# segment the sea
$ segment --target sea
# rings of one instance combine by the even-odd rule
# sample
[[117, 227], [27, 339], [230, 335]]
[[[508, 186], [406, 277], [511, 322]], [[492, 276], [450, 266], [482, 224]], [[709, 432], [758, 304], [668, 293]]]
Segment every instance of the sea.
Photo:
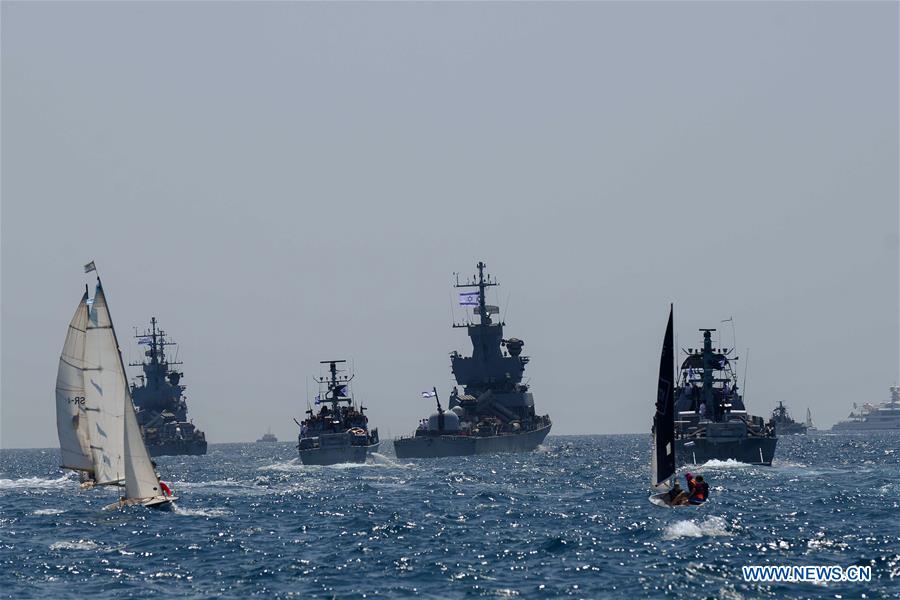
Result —
[[[115, 489], [80, 490], [76, 477], [58, 470], [58, 449], [0, 450], [0, 597], [17, 598], [313, 598], [449, 598], [494, 597], [551, 598], [900, 598], [900, 435], [819, 435], [780, 438], [773, 467], [759, 467], [728, 461], [714, 461], [686, 469], [703, 475], [712, 488], [710, 502], [698, 508], [661, 508], [649, 503], [649, 435], [551, 437], [533, 453], [439, 459], [397, 460], [389, 443], [365, 465], [303, 466], [296, 457], [295, 443], [212, 444], [206, 457], [158, 457], [159, 471], [180, 497], [171, 513], [136, 507], [104, 513], [101, 507], [117, 499]], [[870, 582], [745, 582], [743, 565], [871, 566]]]

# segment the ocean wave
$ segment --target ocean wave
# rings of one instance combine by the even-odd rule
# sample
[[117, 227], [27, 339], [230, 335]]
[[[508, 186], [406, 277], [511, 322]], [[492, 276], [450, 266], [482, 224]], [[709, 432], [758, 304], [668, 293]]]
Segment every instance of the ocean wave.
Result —
[[39, 509], [32, 512], [33, 515], [44, 516], [49, 516], [61, 514], [67, 511], [62, 509], [52, 508], [45, 509]]
[[384, 466], [400, 468], [412, 468], [414, 465], [410, 463], [402, 463], [378, 452], [374, 452], [370, 454], [372, 461], [371, 465], [380, 466]]
[[75, 482], [69, 476], [65, 475], [56, 479], [47, 479], [34, 477], [32, 478], [10, 479], [0, 479], [0, 490], [29, 489], [55, 489], [63, 487]]
[[730, 458], [726, 460], [721, 460], [713, 459], [706, 462], [701, 465], [697, 465], [696, 468], [730, 469], [743, 468], [752, 468], [754, 465], [737, 461]]
[[669, 540], [687, 537], [699, 538], [704, 537], [727, 536], [732, 534], [727, 530], [725, 518], [714, 516], [710, 516], [701, 522], [697, 522], [693, 520], [681, 520], [665, 526], [663, 538]]
[[178, 515], [185, 516], [195, 516], [213, 518], [233, 515], [233, 512], [227, 509], [221, 507], [199, 508], [184, 508], [177, 505], [173, 505], [173, 512]]
[[294, 472], [310, 470], [308, 466], [302, 464], [299, 458], [295, 458], [284, 462], [275, 463], [259, 467], [258, 470], [263, 471]]
[[187, 482], [181, 481], [177, 482], [173, 482], [173, 489], [184, 488], [190, 489], [193, 488], [205, 488], [209, 487], [218, 489], [225, 488], [243, 488], [255, 486], [253, 482], [235, 480], [229, 479], [231, 480], [218, 480], [194, 482]]
[[50, 545], [50, 550], [93, 550], [99, 548], [100, 544], [91, 540], [85, 540], [81, 539], [76, 541], [62, 541], [56, 542]]

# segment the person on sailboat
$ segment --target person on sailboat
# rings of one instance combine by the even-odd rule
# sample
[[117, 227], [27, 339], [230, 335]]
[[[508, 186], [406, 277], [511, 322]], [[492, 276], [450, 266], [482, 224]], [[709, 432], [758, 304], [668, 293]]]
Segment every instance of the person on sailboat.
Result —
[[668, 493], [668, 502], [672, 505], [683, 505], [688, 503], [688, 494], [681, 488], [679, 483], [676, 481], [671, 489]]
[[165, 496], [169, 497], [173, 495], [172, 490], [161, 480], [160, 475], [156, 469], [157, 465], [155, 461], [151, 461], [152, 466], [161, 490]]
[[693, 474], [688, 472], [685, 476], [688, 489], [688, 496], [693, 495], [696, 485]]
[[689, 504], [698, 505], [703, 503], [709, 498], [709, 485], [704, 480], [703, 476], [699, 475], [694, 479], [695, 486], [693, 491], [688, 500]]

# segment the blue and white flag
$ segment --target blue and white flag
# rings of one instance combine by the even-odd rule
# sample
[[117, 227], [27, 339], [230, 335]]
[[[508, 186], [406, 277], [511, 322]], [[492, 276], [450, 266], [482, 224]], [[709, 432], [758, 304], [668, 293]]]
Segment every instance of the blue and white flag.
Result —
[[138, 344], [141, 345], [151, 345], [152, 341], [151, 337], [141, 337], [139, 338], [138, 339]]
[[479, 291], [472, 291], [470, 292], [459, 292], [459, 304], [462, 306], [477, 306], [479, 303]]
[[96, 262], [92, 261], [85, 265], [84, 266], [84, 272], [87, 273], [97, 270], [96, 269], [95, 263]]
[[434, 390], [430, 391], [422, 392], [422, 397], [425, 398], [431, 398], [436, 396], [436, 394]]
[[318, 405], [321, 403], [321, 398], [319, 394], [318, 393], [315, 397], [315, 404]]

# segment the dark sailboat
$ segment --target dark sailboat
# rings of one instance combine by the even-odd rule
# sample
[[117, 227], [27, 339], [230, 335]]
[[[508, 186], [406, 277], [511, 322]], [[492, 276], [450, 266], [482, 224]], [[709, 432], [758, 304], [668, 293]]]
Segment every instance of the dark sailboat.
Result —
[[[442, 409], [438, 400], [438, 411], [422, 421], [414, 436], [394, 439], [394, 448], [398, 458], [429, 458], [492, 453], [532, 451], [542, 443], [552, 426], [548, 415], [536, 415], [533, 396], [527, 383], [521, 382], [530, 357], [521, 355], [525, 342], [516, 338], [503, 339], [504, 321], [494, 322], [492, 315], [499, 315], [499, 307], [486, 303], [485, 289], [498, 285], [497, 281], [484, 273], [485, 263], [478, 262], [478, 274], [468, 282], [460, 284], [458, 278], [455, 287], [476, 289], [460, 293], [460, 304], [473, 307], [479, 322], [454, 324], [454, 328], [465, 328], [472, 343], [472, 356], [464, 356], [455, 351], [451, 355], [452, 371], [458, 384], [464, 387], [462, 394], [455, 386], [449, 397], [447, 410]], [[424, 397], [438, 397], [435, 391], [422, 393]]]
[[670, 506], [669, 493], [675, 481], [676, 467], [675, 442], [675, 381], [673, 327], [673, 309], [671, 305], [661, 353], [658, 381], [658, 386], [652, 430], [651, 483], [654, 494], [650, 499], [653, 504]]

